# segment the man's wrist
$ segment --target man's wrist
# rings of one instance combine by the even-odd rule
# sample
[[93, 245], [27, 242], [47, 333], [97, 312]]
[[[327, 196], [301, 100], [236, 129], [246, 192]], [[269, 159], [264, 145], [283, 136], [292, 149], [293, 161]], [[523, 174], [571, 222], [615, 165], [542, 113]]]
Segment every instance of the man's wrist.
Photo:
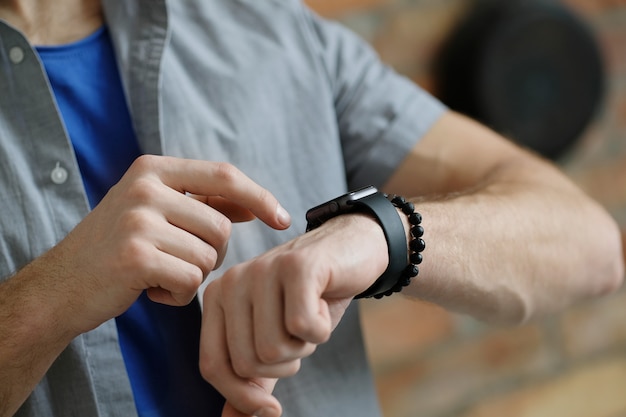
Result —
[[368, 288], [381, 276], [386, 269], [389, 261], [387, 241], [379, 222], [371, 214], [362, 212], [355, 212], [330, 219], [318, 228], [320, 232], [325, 231], [332, 234], [333, 245], [337, 244], [340, 239], [344, 241], [338, 246], [343, 246], [349, 249], [358, 263], [353, 266], [355, 275], [359, 275], [359, 281], [363, 281], [359, 293]]
[[[418, 265], [421, 261], [421, 252], [424, 248], [424, 242], [421, 238], [423, 234], [423, 230], [421, 226], [421, 216], [415, 212], [413, 204], [398, 196], [389, 197], [370, 186], [356, 190], [335, 198], [312, 208], [306, 213], [307, 225], [307, 231], [314, 229], [330, 219], [344, 214], [359, 212], [367, 213], [375, 217], [385, 235], [389, 262], [383, 274], [365, 291], [359, 294], [355, 298], [381, 297], [399, 291], [410, 283], [411, 278], [418, 274]], [[400, 209], [411, 225], [411, 241], [407, 244], [406, 226], [396, 208]]]

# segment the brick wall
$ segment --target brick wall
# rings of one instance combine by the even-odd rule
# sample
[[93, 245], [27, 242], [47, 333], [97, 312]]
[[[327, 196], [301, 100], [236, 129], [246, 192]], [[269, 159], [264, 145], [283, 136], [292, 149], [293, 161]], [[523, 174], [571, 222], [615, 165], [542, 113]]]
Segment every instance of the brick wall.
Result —
[[[435, 306], [395, 297], [379, 301], [363, 301], [367, 344], [385, 417], [626, 417], [626, 289], [609, 297], [579, 304], [563, 312], [523, 326], [512, 328], [488, 326], [465, 316], [451, 314]], [[568, 154], [558, 161], [568, 175], [609, 210], [626, 231], [626, 0], [565, 0], [567, 4], [584, 18], [596, 34], [607, 68], [608, 90], [601, 110], [592, 124]], [[382, 59], [434, 93], [433, 61], [443, 41], [471, 3], [466, 0], [307, 0], [320, 14], [341, 21], [361, 35], [377, 49]]]

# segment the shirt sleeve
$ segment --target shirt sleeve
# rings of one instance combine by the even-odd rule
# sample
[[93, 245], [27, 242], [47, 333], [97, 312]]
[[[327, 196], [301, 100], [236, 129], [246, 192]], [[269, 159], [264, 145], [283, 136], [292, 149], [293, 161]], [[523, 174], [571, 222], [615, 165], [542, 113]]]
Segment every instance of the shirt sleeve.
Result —
[[335, 22], [323, 19], [306, 9], [307, 19], [311, 26], [315, 43], [332, 87], [349, 188], [354, 188], [370, 184], [380, 186], [388, 179], [412, 147], [446, 110], [444, 105], [409, 79], [397, 73], [382, 61], [370, 45], [348, 29]]

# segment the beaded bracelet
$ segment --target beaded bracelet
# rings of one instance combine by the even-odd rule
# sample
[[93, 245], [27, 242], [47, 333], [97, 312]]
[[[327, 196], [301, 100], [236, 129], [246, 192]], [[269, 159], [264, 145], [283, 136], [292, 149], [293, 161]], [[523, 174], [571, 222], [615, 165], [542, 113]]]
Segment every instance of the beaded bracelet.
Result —
[[366, 296], [365, 298], [373, 297], [377, 299], [391, 295], [396, 292], [400, 292], [404, 287], [408, 286], [413, 278], [418, 275], [419, 271], [418, 265], [422, 263], [423, 257], [421, 252], [425, 249], [425, 242], [422, 238], [424, 234], [424, 229], [421, 225], [422, 219], [421, 213], [415, 212], [414, 204], [402, 197], [397, 195], [386, 195], [393, 205], [398, 208], [406, 215], [411, 226], [410, 232], [412, 239], [409, 243], [409, 256], [408, 254], [409, 263], [404, 270], [393, 287], [385, 292], [376, 294], [372, 296]]
[[[307, 225], [306, 232], [310, 231], [318, 227], [331, 218], [336, 216], [353, 212], [368, 212], [379, 222], [387, 241], [389, 260], [386, 270], [382, 274], [369, 288], [354, 297], [355, 299], [364, 298], [379, 298], [401, 291], [403, 287], [408, 286], [412, 278], [419, 273], [418, 265], [422, 262], [421, 252], [426, 248], [423, 238], [424, 230], [421, 225], [422, 219], [421, 215], [414, 210], [414, 205], [400, 196], [383, 194], [371, 185], [350, 192], [309, 209], [306, 214]], [[407, 216], [411, 226], [410, 232], [412, 239], [407, 246], [404, 224], [398, 214], [398, 208]]]

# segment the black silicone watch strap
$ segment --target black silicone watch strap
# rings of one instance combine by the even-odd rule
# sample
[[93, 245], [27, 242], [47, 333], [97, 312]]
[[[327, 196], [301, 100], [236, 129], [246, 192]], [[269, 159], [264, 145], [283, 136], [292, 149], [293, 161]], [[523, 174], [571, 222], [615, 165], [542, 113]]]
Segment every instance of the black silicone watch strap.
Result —
[[374, 215], [381, 227], [387, 241], [389, 260], [388, 266], [381, 276], [365, 291], [357, 295], [355, 298], [360, 298], [371, 297], [377, 294], [382, 294], [393, 288], [406, 267], [408, 262], [408, 250], [406, 234], [403, 223], [396, 208], [386, 197], [383, 193], [378, 192], [353, 202], [356, 210], [361, 209]]
[[389, 263], [385, 271], [369, 288], [354, 298], [374, 297], [378, 298], [396, 291], [410, 281], [404, 280], [404, 274], [408, 266], [412, 266], [409, 262], [409, 250], [404, 226], [395, 204], [374, 187], [368, 186], [351, 192], [309, 209], [306, 214], [307, 224], [307, 231], [317, 228], [331, 218], [348, 213], [359, 212], [366, 212], [372, 215], [380, 224], [387, 242]]

